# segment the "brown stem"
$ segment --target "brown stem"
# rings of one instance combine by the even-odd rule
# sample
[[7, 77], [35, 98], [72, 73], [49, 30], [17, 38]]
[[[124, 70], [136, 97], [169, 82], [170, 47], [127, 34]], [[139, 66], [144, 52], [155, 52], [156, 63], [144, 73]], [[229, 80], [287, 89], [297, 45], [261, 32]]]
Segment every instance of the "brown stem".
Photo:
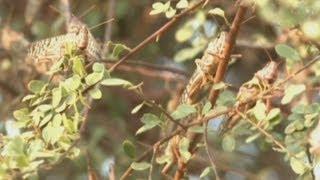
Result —
[[[234, 46], [239, 29], [247, 9], [248, 8], [244, 5], [240, 5], [233, 22], [229, 33], [226, 39], [226, 44], [223, 53], [222, 58], [218, 66], [214, 81], [215, 84], [221, 82], [224, 78], [228, 65], [231, 54], [231, 52]], [[220, 91], [212, 89], [210, 93], [209, 98], [210, 101], [214, 106]]]

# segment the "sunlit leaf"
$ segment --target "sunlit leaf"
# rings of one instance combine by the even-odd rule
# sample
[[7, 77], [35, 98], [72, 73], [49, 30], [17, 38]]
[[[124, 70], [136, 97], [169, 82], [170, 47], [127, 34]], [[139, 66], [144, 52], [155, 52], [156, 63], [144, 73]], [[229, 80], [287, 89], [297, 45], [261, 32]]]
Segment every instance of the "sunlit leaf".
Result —
[[28, 85], [28, 89], [32, 92], [36, 94], [40, 93], [42, 90], [47, 84], [46, 82], [37, 80], [33, 80], [31, 81], [30, 81]]
[[167, 18], [171, 18], [176, 14], [176, 10], [171, 7], [166, 11], [166, 13], [165, 14]]
[[74, 75], [73, 77], [66, 79], [64, 83], [64, 87], [70, 91], [73, 91], [79, 88], [81, 83], [81, 79], [79, 75]]
[[212, 104], [208, 101], [209, 102], [205, 102], [207, 103], [203, 106], [202, 111], [202, 115], [206, 115], [211, 109], [212, 108]]
[[292, 60], [296, 61], [300, 60], [300, 56], [298, 52], [296, 50], [289, 46], [285, 44], [279, 44], [275, 46], [275, 49], [278, 55], [280, 55], [282, 57]]
[[43, 130], [42, 132], [42, 136], [45, 141], [46, 142], [52, 144], [54, 144], [59, 140], [63, 133], [64, 129], [62, 126], [55, 127], [51, 125], [47, 125]]
[[123, 44], [116, 44], [112, 52], [113, 57], [114, 57], [118, 58], [123, 52], [127, 51], [131, 51], [131, 49]]
[[189, 26], [185, 26], [187, 27], [184, 27], [178, 30], [175, 35], [175, 39], [179, 42], [184, 42], [190, 39], [192, 36], [194, 32], [192, 28]]
[[258, 101], [252, 110], [253, 113], [256, 119], [260, 121], [265, 119], [266, 117], [266, 106], [262, 101]]
[[144, 102], [138, 105], [132, 109], [131, 114], [135, 114], [136, 113], [143, 107], [144, 103]]
[[161, 123], [161, 121], [156, 115], [149, 113], [146, 113], [146, 115], [145, 113], [141, 119], [141, 120], [144, 124], [141, 128], [140, 127], [136, 133], [136, 135], [140, 134], [144, 132], [153, 128]]
[[58, 106], [62, 98], [62, 91], [61, 87], [57, 88], [54, 88], [52, 91], [52, 105], [54, 108]]
[[209, 175], [209, 174], [211, 171], [211, 167], [206, 167], [202, 172], [200, 175], [200, 178], [204, 178]]
[[103, 79], [104, 74], [100, 72], [94, 72], [90, 74], [86, 77], [85, 76], [85, 81], [87, 85], [91, 86], [96, 84], [101, 80]]
[[172, 113], [172, 117], [175, 119], [181, 119], [188, 116], [189, 115], [196, 112], [196, 108], [194, 106], [186, 104], [182, 104], [178, 106], [176, 110]]
[[147, 169], [151, 167], [151, 164], [146, 162], [133, 162], [130, 167], [135, 170], [138, 171], [142, 171]]
[[83, 77], [86, 73], [84, 65], [83, 59], [82, 59], [78, 57], [74, 57], [73, 60], [73, 64], [72, 68], [73, 72], [81, 77]]
[[102, 95], [102, 91], [101, 93], [100, 89], [96, 88], [94, 88], [90, 90], [89, 91], [90, 96], [94, 99], [101, 99]]
[[290, 165], [293, 171], [298, 174], [302, 175], [303, 174], [308, 170], [308, 166], [305, 164], [300, 160], [296, 158], [292, 157], [290, 160]]
[[299, 95], [303, 92], [304, 92], [306, 88], [304, 84], [300, 84], [296, 85], [292, 84], [288, 86], [285, 90], [285, 94], [281, 101], [282, 104], [286, 104], [290, 103], [293, 99], [294, 98]]
[[129, 81], [117, 78], [106, 78], [108, 79], [104, 79], [101, 83], [101, 85], [108, 86], [132, 86], [131, 82], [129, 82]]
[[181, 0], [176, 4], [176, 8], [180, 9], [184, 9], [187, 8], [189, 4], [187, 0]]

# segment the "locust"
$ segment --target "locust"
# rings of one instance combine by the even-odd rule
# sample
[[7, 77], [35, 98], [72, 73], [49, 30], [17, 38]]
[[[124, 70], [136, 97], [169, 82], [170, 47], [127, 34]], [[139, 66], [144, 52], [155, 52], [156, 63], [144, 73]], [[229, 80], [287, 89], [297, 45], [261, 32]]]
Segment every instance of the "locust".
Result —
[[[214, 39], [210, 42], [204, 52], [203, 56], [199, 59], [195, 59], [196, 68], [193, 74], [189, 80], [181, 96], [179, 104], [186, 104], [193, 105], [201, 107], [204, 103], [205, 98], [201, 98], [201, 94], [208, 89], [208, 85], [213, 84], [213, 81], [219, 62], [224, 58], [222, 57], [225, 46], [226, 38], [227, 33], [223, 31]], [[176, 164], [180, 164], [184, 161], [179, 152], [179, 145], [181, 141], [186, 138], [182, 136], [186, 136], [191, 137], [195, 134], [191, 132], [186, 132], [186, 134], [177, 135], [169, 141], [168, 145], [165, 151], [165, 156], [171, 157], [171, 162], [167, 161], [167, 163], [161, 172], [166, 175], [167, 173], [174, 162], [179, 162]], [[196, 113], [181, 120], [181, 122], [188, 123], [188, 121], [196, 119]], [[175, 124], [172, 130], [176, 129]], [[187, 139], [193, 139], [192, 137]]]
[[95, 39], [91, 33], [88, 27], [76, 17], [72, 15], [67, 24], [67, 33], [65, 34], [33, 42], [30, 45], [26, 59], [26, 63], [35, 67], [36, 70], [41, 74], [47, 74], [51, 67], [60, 59], [64, 56], [65, 50], [65, 44], [75, 44], [80, 51], [85, 55], [87, 61], [91, 61], [100, 60], [102, 57], [102, 47]]
[[240, 88], [236, 98], [237, 102], [236, 101], [235, 107], [237, 111], [233, 112], [228, 115], [228, 120], [221, 127], [220, 133], [223, 134], [227, 131], [233, 128], [238, 122], [240, 118], [240, 116], [236, 113], [239, 112], [246, 112], [250, 109], [255, 106], [255, 102], [249, 103], [243, 103], [245, 102], [249, 100], [249, 99], [258, 95], [264, 92], [270, 88], [273, 85], [277, 78], [277, 75], [278, 63], [274, 61], [269, 61], [263, 68], [256, 72], [253, 78], [247, 82], [243, 84]]
[[222, 57], [221, 57], [224, 49], [226, 36], [226, 32], [221, 32], [214, 40], [210, 42], [201, 59], [195, 59], [196, 69], [190, 79], [185, 89], [182, 94], [180, 101], [181, 104], [195, 104], [198, 100], [199, 102], [199, 97], [202, 93], [201, 92], [204, 88], [204, 87], [213, 82], [214, 76], [219, 62]]

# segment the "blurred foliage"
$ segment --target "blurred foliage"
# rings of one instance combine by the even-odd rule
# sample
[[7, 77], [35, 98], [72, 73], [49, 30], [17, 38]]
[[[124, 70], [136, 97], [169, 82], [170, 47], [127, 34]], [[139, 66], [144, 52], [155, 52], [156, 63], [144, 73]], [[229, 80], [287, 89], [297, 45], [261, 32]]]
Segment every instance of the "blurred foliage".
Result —
[[[0, 103], [1, 131], [0, 142], [1, 152], [0, 180], [20, 177], [32, 179], [87, 179], [88, 174], [86, 165], [90, 165], [102, 179], [109, 177], [113, 169], [117, 180], [129, 166], [135, 171], [131, 177], [146, 179], [149, 170], [153, 168], [154, 179], [158, 179], [163, 164], [169, 164], [176, 161], [172, 151], [164, 145], [156, 158], [149, 156], [141, 162], [136, 161], [138, 157], [164, 134], [169, 130], [168, 116], [159, 110], [174, 100], [183, 83], [169, 79], [161, 80], [137, 73], [119, 70], [111, 74], [102, 63], [94, 63], [91, 69], [86, 68], [85, 59], [73, 44], [66, 44], [64, 57], [51, 68], [50, 74], [59, 74], [64, 77], [57, 83], [46, 77], [32, 74], [23, 61], [29, 43], [65, 33], [65, 17], [51, 9], [49, 5], [60, 8], [60, 1], [15, 0], [11, 1], [2, 0], [0, 4], [1, 41], [0, 48]], [[284, 88], [276, 89], [269, 102], [261, 99], [251, 106], [243, 110], [238, 124], [223, 136], [219, 136], [218, 130], [220, 117], [210, 122], [208, 131], [211, 150], [217, 154], [218, 167], [224, 179], [254, 178], [265, 179], [312, 179], [318, 170], [320, 141], [318, 132], [320, 107], [319, 86], [320, 62], [317, 63], [286, 83]], [[279, 62], [277, 83], [281, 81], [307, 63], [309, 59], [319, 54], [320, 40], [320, 0], [258, 0], [252, 1], [246, 20], [242, 25], [235, 51], [242, 55], [239, 61], [231, 65], [226, 82], [213, 87], [222, 91], [214, 107], [208, 102], [201, 108], [181, 103], [174, 111], [168, 113], [178, 122], [196, 113], [203, 118], [232, 107], [242, 99], [252, 96], [252, 92], [241, 93], [241, 87], [229, 86], [234, 81], [239, 80], [243, 87], [254, 87], [258, 94], [268, 91], [271, 87], [256, 79], [253, 74], [271, 58]], [[186, 71], [190, 75], [194, 66], [193, 60], [201, 55], [209, 42], [226, 26], [233, 20], [236, 8], [233, 1], [209, 1], [205, 7], [196, 9], [191, 15], [185, 18], [174, 28], [164, 33], [153, 43], [144, 48], [134, 59]], [[133, 47], [154, 31], [196, 2], [191, 0], [161, 1], [135, 0], [115, 1], [112, 29], [112, 41], [104, 42], [105, 25], [91, 29], [94, 36], [109, 48], [108, 59], [115, 61], [131, 51]], [[187, 176], [205, 179], [213, 179], [213, 170], [204, 151], [203, 141], [198, 144], [199, 156], [193, 157], [188, 150], [191, 142], [184, 136], [177, 144], [179, 154], [185, 162], [191, 160]], [[81, 18], [90, 28], [108, 19], [109, 1], [70, 1], [72, 12], [79, 16], [93, 5], [97, 6]], [[88, 97], [97, 100], [90, 106], [88, 129], [81, 141], [73, 147], [74, 143], [80, 140], [80, 125], [86, 117], [80, 112], [88, 106]], [[203, 126], [194, 126], [189, 130], [201, 134], [205, 133]]]

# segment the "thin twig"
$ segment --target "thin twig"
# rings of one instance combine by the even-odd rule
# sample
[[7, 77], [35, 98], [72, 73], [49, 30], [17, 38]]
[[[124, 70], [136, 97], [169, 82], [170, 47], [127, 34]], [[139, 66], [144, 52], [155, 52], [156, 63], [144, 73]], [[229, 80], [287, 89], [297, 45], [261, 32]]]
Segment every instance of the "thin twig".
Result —
[[[287, 78], [279, 83], [277, 87], [272, 88], [266, 91], [261, 95], [257, 95], [251, 98], [250, 98], [243, 102], [241, 102], [241, 105], [244, 105], [250, 103], [259, 99], [271, 92], [271, 91], [280, 87], [281, 86], [290, 79], [297, 75], [305, 69], [315, 63], [320, 57], [320, 55], [314, 58], [307, 64], [303, 67], [295, 72], [294, 75], [290, 76], [290, 78]], [[204, 122], [212, 120], [222, 115], [234, 112], [237, 110], [233, 107], [217, 112], [213, 112], [213, 113], [206, 116], [202, 119], [199, 121], [190, 123], [184, 126], [187, 128], [203, 124]], [[184, 131], [182, 129], [178, 129], [167, 136], [161, 139], [154, 144], [160, 143], [158, 144], [161, 145], [169, 140], [176, 135]], [[151, 147], [145, 151], [140, 157], [136, 159], [137, 162], [141, 161], [145, 158], [146, 158], [148, 154], [152, 152], [153, 148], [154, 147]], [[128, 177], [131, 173], [133, 169], [130, 166], [122, 176], [121, 178], [122, 180]]]
[[155, 162], [156, 156], [157, 153], [159, 148], [159, 144], [155, 144], [153, 150], [153, 154], [151, 160], [151, 167], [150, 167], [148, 180], [152, 180], [152, 176]]
[[[107, 19], [110, 19], [114, 18], [116, 5], [116, 1], [114, 0], [109, 0], [108, 7]], [[112, 32], [112, 24], [107, 24], [105, 30], [104, 42], [107, 42], [111, 40]], [[107, 55], [109, 50], [107, 46], [103, 47], [103, 55]]]
[[[214, 80], [214, 84], [221, 82], [224, 78], [228, 65], [231, 54], [231, 52], [234, 46], [239, 29], [247, 9], [248, 8], [244, 5], [240, 5], [233, 22], [229, 33], [226, 40], [226, 44], [223, 53], [222, 58], [219, 63], [216, 74]], [[209, 96], [209, 101], [210, 99], [211, 104], [215, 105], [216, 100], [219, 95], [219, 90], [216, 90], [212, 89]]]
[[204, 126], [204, 139], [205, 147], [208, 157], [209, 157], [211, 166], [215, 175], [215, 179], [218, 180], [220, 180], [220, 178], [219, 174], [215, 160], [215, 159], [214, 155], [210, 152], [208, 140], [208, 121], [205, 121]]
[[142, 94], [140, 92], [136, 91], [135, 91], [137, 95], [139, 95], [140, 98], [147, 104], [158, 110], [164, 114], [168, 119], [168, 120], [182, 128], [182, 129], [186, 131], [187, 129], [184, 125], [174, 119], [163, 107], [158, 104], [155, 103], [155, 102], [148, 99]]
[[134, 48], [126, 55], [122, 58], [115, 64], [109, 69], [109, 72], [113, 72], [115, 68], [117, 68], [121, 63], [134, 55], [148, 44], [154, 40], [166, 31], [174, 24], [180, 19], [190, 12], [202, 5], [206, 0], [200, 0], [200, 1], [196, 3], [191, 7], [185, 10], [179, 14], [175, 16], [169, 21], [165, 24], [159, 29], [144, 40]]

